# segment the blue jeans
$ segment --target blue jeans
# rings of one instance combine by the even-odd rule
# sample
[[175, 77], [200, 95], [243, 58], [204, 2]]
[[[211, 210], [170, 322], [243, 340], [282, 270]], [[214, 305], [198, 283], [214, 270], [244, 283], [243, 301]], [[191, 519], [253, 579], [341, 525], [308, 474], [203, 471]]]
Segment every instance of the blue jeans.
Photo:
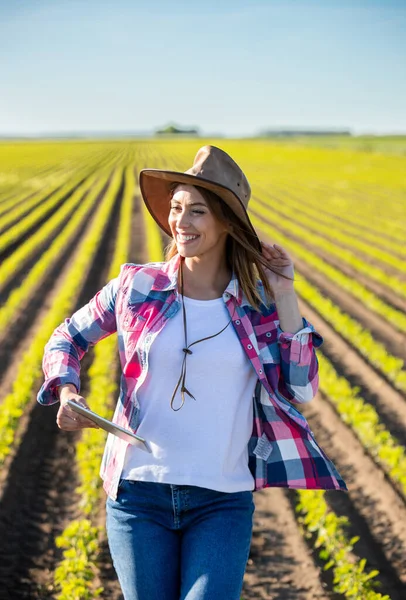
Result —
[[107, 520], [107, 534], [111, 554], [125, 600], [239, 600], [251, 543], [254, 511], [253, 491], [227, 493], [196, 486], [140, 481], [121, 480], [116, 501], [108, 497], [106, 502]]

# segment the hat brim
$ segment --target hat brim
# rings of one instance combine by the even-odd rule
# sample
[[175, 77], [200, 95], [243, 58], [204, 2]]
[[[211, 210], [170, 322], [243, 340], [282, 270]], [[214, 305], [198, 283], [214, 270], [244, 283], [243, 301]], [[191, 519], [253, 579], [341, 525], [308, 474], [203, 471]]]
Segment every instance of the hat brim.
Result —
[[233, 211], [242, 223], [246, 225], [253, 236], [252, 242], [256, 245], [257, 250], [262, 254], [262, 248], [261, 243], [244, 206], [237, 196], [229, 188], [205, 179], [201, 177], [180, 172], [169, 171], [157, 169], [142, 169], [139, 175], [139, 185], [144, 202], [151, 215], [163, 231], [172, 237], [168, 222], [170, 207], [170, 189], [173, 182], [191, 185], [200, 186], [213, 192], [221, 198]]

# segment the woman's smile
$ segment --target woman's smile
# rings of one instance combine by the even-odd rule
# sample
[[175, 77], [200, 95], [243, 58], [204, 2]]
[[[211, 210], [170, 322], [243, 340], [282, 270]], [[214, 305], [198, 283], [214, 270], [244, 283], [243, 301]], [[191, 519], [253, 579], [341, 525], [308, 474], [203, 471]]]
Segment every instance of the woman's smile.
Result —
[[183, 244], [183, 245], [192, 243], [197, 240], [200, 236], [201, 235], [193, 234], [185, 234], [177, 233], [176, 240], [178, 243]]

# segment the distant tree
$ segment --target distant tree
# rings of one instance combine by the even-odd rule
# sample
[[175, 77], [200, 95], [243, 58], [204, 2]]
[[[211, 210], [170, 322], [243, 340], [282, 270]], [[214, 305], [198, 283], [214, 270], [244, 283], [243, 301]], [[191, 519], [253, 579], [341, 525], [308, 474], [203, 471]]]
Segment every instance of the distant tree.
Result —
[[155, 134], [160, 135], [182, 135], [199, 136], [199, 131], [195, 128], [187, 129], [183, 129], [173, 124], [172, 124], [160, 129], [155, 131]]

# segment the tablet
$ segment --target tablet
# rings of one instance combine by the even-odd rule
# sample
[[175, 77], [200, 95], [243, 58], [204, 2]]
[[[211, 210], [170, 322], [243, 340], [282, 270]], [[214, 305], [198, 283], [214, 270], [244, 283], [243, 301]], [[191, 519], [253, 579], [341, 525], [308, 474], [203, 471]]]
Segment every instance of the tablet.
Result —
[[145, 439], [126, 429], [102, 417], [90, 410], [83, 407], [72, 400], [68, 400], [67, 405], [73, 410], [79, 414], [89, 419], [104, 430], [115, 435], [133, 445], [138, 447], [143, 450], [150, 453], [152, 452]]

